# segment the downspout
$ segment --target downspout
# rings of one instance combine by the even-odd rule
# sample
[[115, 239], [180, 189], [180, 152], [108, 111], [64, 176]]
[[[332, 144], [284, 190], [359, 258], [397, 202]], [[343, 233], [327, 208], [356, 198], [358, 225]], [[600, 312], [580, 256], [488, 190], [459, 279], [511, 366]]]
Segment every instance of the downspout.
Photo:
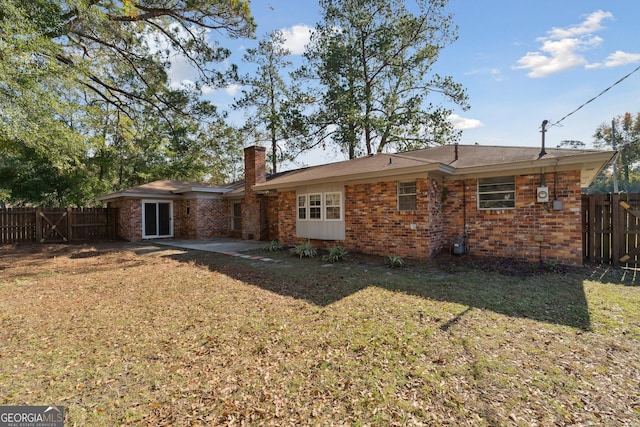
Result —
[[467, 253], [469, 248], [468, 247], [467, 224], [466, 209], [466, 184], [463, 178], [463, 233], [463, 237], [464, 253]]
[[463, 186], [463, 233], [461, 234], [465, 235], [466, 233], [466, 185], [464, 181], [465, 180], [462, 180]]
[[[463, 229], [462, 238], [463, 252], [464, 254], [468, 253], [469, 249], [467, 231], [467, 227], [466, 204], [466, 184], [464, 179], [462, 179], [463, 191]], [[459, 160], [459, 144], [455, 142], [454, 149], [455, 161]]]
[[464, 179], [461, 180], [463, 186], [462, 191], [463, 195], [463, 199], [462, 203], [463, 207], [463, 229], [461, 234], [454, 237], [452, 241], [451, 240], [450, 252], [456, 255], [460, 255], [464, 254], [468, 252], [468, 238], [466, 232], [467, 227], [466, 208], [466, 185]]
[[463, 190], [463, 226], [462, 235], [458, 236], [458, 240], [457, 244], [461, 246], [459, 254], [464, 254], [468, 253], [469, 249], [467, 231], [466, 199], [466, 184], [464, 179], [462, 180]]

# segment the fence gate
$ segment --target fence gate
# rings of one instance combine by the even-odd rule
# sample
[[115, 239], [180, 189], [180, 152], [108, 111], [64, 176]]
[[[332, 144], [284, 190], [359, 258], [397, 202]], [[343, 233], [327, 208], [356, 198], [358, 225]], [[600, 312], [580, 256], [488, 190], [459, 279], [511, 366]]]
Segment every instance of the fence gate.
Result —
[[105, 208], [9, 208], [0, 210], [0, 244], [29, 242], [42, 243], [87, 242], [117, 239], [118, 209]]
[[583, 253], [586, 261], [615, 265], [638, 266], [640, 262], [640, 194], [606, 194], [582, 195], [583, 241]]
[[36, 212], [36, 241], [40, 243], [46, 243], [44, 242], [54, 243], [67, 242], [71, 234], [70, 227], [70, 215], [71, 209], [64, 210], [58, 209], [38, 209]]

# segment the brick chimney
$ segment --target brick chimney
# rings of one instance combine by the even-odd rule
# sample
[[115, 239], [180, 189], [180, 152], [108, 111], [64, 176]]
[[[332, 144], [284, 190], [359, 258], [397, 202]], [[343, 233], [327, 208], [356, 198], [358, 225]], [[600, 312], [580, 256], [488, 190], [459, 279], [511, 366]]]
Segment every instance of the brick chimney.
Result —
[[266, 223], [265, 213], [263, 213], [263, 196], [256, 193], [253, 189], [254, 185], [266, 182], [266, 147], [252, 146], [244, 149], [244, 184], [245, 194], [242, 206], [242, 238], [246, 240], [261, 240]]

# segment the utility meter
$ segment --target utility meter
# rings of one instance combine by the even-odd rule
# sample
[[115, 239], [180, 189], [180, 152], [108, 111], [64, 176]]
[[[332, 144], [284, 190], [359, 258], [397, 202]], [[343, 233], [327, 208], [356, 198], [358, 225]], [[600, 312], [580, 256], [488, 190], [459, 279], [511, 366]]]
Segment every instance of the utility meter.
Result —
[[549, 201], [549, 192], [548, 187], [538, 187], [537, 190], [537, 202], [540, 203], [545, 203]]

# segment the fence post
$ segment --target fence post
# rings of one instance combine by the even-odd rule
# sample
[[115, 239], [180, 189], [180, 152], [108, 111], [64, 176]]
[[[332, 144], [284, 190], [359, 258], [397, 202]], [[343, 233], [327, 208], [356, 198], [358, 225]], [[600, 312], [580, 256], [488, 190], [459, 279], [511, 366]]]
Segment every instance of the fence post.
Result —
[[72, 209], [71, 207], [67, 207], [66, 212], [67, 216], [66, 220], [67, 218], [66, 224], [67, 222], [66, 232], [67, 238], [67, 242], [71, 242], [73, 237], [72, 234], [72, 227], [73, 223], [72, 214]]
[[42, 243], [43, 238], [42, 233], [42, 208], [39, 207], [35, 209], [35, 222], [36, 228], [35, 232], [36, 242], [38, 243]]
[[589, 251], [588, 258], [591, 263], [595, 262], [596, 240], [595, 238], [596, 234], [596, 222], [595, 218], [596, 214], [596, 202], [595, 195], [590, 195], [588, 202], [589, 213], [588, 218], [589, 223], [588, 227]]
[[620, 267], [620, 234], [624, 232], [623, 224], [620, 220], [620, 194], [612, 194], [611, 201], [611, 239], [612, 251], [611, 255], [612, 259], [612, 263], [614, 267]]

